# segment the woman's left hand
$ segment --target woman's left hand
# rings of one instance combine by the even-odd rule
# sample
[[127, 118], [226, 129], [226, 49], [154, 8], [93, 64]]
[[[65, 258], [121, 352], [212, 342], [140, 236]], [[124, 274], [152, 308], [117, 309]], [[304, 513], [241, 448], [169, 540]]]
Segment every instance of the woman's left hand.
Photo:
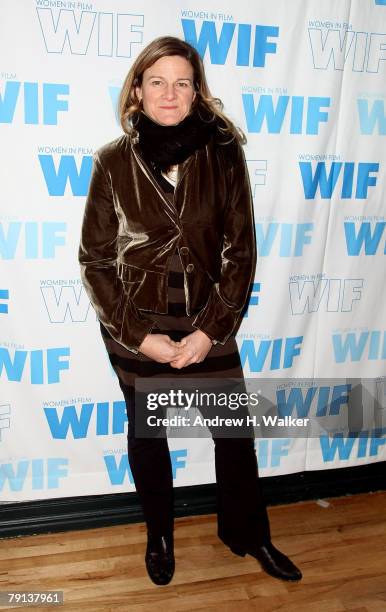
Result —
[[170, 362], [170, 365], [175, 368], [180, 369], [191, 364], [202, 362], [206, 357], [212, 347], [212, 341], [205, 333], [200, 330], [196, 330], [182, 339], [179, 345], [183, 347], [183, 350], [176, 360]]

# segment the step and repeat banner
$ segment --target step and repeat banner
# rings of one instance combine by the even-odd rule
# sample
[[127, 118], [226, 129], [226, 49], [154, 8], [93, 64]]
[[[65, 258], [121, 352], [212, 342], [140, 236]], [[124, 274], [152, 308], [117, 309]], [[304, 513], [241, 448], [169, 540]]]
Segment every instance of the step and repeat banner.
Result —
[[[237, 337], [246, 378], [283, 378], [295, 394], [285, 408], [285, 416], [333, 416], [349, 411], [349, 402], [332, 377], [349, 384], [354, 379], [367, 380], [362, 403], [378, 414], [354, 436], [338, 428], [310, 438], [282, 436], [256, 439], [256, 448], [262, 476], [358, 465], [386, 460], [386, 284], [385, 280], [386, 226], [386, 0], [237, 0], [167, 0], [97, 0], [90, 2], [43, 0], [2, 0], [0, 4], [0, 124], [2, 155], [0, 167], [1, 203], [0, 234], [0, 489], [3, 502], [131, 491], [135, 489], [126, 454], [127, 423], [123, 398], [100, 337], [97, 320], [81, 282], [77, 258], [79, 236], [94, 151], [121, 134], [115, 110], [120, 87], [135, 57], [151, 40], [162, 35], [176, 35], [194, 45], [203, 57], [212, 93], [223, 100], [226, 112], [249, 139], [245, 148], [254, 199], [258, 264], [249, 304]], [[176, 486], [214, 482], [213, 443], [207, 438], [169, 440]], [[311, 394], [296, 379], [319, 379]], [[325, 397], [336, 398], [326, 409]]]

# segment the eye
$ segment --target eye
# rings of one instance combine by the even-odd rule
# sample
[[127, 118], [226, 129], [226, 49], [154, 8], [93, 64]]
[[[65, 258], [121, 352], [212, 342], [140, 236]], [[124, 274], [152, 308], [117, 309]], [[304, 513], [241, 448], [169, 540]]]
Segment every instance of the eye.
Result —
[[180, 88], [185, 88], [189, 87], [190, 83], [186, 81], [179, 81], [181, 82], [177, 82], [177, 86]]
[[163, 83], [162, 82], [161, 80], [153, 80], [152, 82], [151, 80], [151, 85], [154, 86], [159, 86]]

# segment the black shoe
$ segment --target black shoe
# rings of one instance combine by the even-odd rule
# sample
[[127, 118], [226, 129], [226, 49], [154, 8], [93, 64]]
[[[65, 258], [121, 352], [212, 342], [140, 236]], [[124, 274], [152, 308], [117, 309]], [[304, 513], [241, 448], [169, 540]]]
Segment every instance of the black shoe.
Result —
[[148, 534], [148, 540], [145, 558], [145, 562], [148, 574], [152, 581], [158, 585], [165, 585], [169, 583], [174, 575], [175, 563], [173, 545], [173, 535], [161, 536], [155, 536]]
[[235, 555], [244, 556], [247, 554], [251, 555], [259, 561], [264, 571], [273, 577], [288, 581], [299, 581], [303, 577], [301, 572], [288, 557], [275, 548], [272, 543], [267, 543], [266, 545], [254, 546], [253, 545], [244, 547], [231, 545], [230, 548]]

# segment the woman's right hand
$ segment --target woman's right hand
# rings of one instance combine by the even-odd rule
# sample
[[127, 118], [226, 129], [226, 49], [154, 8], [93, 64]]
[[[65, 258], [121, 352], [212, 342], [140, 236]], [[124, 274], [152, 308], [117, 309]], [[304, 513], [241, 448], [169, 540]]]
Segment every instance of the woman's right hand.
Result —
[[168, 363], [176, 359], [181, 355], [183, 348], [179, 342], [174, 342], [170, 337], [165, 334], [147, 334], [139, 347], [139, 351], [149, 358], [160, 363]]

